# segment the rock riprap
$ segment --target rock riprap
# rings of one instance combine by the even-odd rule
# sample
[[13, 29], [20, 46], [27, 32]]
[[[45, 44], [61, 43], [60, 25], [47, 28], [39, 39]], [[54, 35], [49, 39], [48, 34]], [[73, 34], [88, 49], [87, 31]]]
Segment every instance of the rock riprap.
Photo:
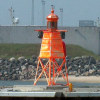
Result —
[[73, 58], [68, 57], [66, 58], [67, 62], [68, 70], [69, 75], [82, 76], [89, 76], [93, 75], [91, 76], [96, 75], [100, 75], [100, 61], [96, 61], [93, 57], [87, 56], [83, 56], [81, 57], [76, 57], [72, 59]]
[[37, 57], [35, 57], [31, 59], [27, 59], [24, 57], [19, 57], [17, 60], [13, 57], [9, 59], [6, 59], [0, 58], [0, 80], [21, 80], [25, 79], [23, 80], [29, 79], [33, 79], [35, 75], [36, 65]]
[[[24, 57], [20, 57], [17, 59], [16, 59], [13, 57], [9, 59], [0, 58], [0, 80], [21, 80], [34, 79], [36, 73], [37, 61], [38, 63], [37, 58], [36, 56], [32, 56], [32, 58], [31, 59], [27, 59]], [[98, 60], [96, 61], [93, 57], [89, 56], [85, 56], [72, 58], [68, 56], [69, 57], [66, 57], [67, 64], [68, 70], [69, 75], [75, 75], [76, 77], [81, 76], [93, 76], [97, 75], [100, 76], [100, 61]], [[47, 60], [45, 59], [43, 59], [43, 63], [45, 64]], [[59, 64], [60, 63], [62, 62], [58, 60]], [[45, 75], [41, 76], [44, 77], [44, 76]], [[41, 70], [43, 69], [38, 69]]]

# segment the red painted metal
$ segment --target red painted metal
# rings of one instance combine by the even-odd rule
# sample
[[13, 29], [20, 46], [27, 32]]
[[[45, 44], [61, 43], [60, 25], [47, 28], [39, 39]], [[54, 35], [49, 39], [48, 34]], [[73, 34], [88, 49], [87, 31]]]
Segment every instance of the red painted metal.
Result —
[[[66, 83], [65, 85], [69, 86], [68, 75], [66, 63], [66, 47], [64, 42], [62, 40], [60, 31], [61, 32], [67, 32], [67, 30], [58, 30], [57, 28], [58, 16], [54, 14], [54, 10], [52, 8], [51, 14], [47, 16], [47, 29], [45, 30], [34, 30], [37, 31], [43, 31], [43, 36], [41, 45], [40, 54], [39, 53], [37, 68], [35, 78], [34, 84], [35, 86], [38, 81], [42, 76], [43, 75], [45, 76], [48, 86], [55, 85], [57, 85], [57, 82], [56, 81], [59, 76], [63, 78], [64, 79]], [[42, 69], [40, 72], [41, 67]], [[45, 59], [45, 64], [44, 62]]]

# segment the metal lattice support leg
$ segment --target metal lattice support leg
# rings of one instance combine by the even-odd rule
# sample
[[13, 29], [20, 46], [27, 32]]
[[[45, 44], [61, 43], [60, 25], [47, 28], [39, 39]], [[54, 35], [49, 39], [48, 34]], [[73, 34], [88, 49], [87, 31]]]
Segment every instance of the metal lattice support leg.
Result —
[[[38, 62], [39, 61], [38, 63], [37, 70], [35, 78], [34, 85], [36, 85], [36, 84], [43, 74], [43, 72], [46, 78], [48, 84], [48, 73], [46, 71], [47, 66], [48, 68], [47, 64], [48, 66], [48, 61], [45, 66], [43, 64], [40, 58], [39, 58]], [[42, 70], [38, 77], [37, 76], [38, 71], [39, 67], [39, 62], [42, 68]]]
[[65, 62], [65, 68], [67, 81], [67, 86], [69, 86], [68, 74], [67, 66], [66, 63], [66, 59]]
[[49, 84], [48, 84], [50, 87], [51, 83], [51, 57], [49, 60]]
[[53, 79], [52, 84], [55, 85], [55, 67], [54, 62], [55, 64], [54, 59], [52, 65], [53, 63]]
[[34, 83], [34, 85], [36, 85], [36, 81], [38, 73], [39, 65], [39, 59], [38, 62], [36, 72]]

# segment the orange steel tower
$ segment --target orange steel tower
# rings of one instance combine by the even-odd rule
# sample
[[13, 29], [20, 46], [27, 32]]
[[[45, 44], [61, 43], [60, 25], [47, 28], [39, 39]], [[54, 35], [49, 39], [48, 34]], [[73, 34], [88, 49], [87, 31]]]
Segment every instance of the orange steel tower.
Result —
[[[68, 76], [66, 62], [66, 56], [64, 42], [61, 40], [64, 39], [65, 35], [65, 32], [68, 30], [58, 30], [57, 27], [58, 20], [58, 16], [54, 14], [54, 9], [52, 8], [51, 14], [47, 16], [47, 29], [45, 30], [36, 30], [34, 31], [38, 31], [38, 37], [43, 39], [42, 40], [42, 41], [40, 53], [38, 59], [38, 61], [36, 73], [34, 82], [34, 86], [42, 76], [43, 75], [45, 76], [48, 86], [55, 85], [57, 84], [56, 81], [59, 76], [61, 77], [62, 76], [66, 83], [66, 84], [64, 85], [69, 86]], [[42, 70], [39, 69], [43, 68], [42, 69]], [[44, 61], [45, 59], [45, 63]]]

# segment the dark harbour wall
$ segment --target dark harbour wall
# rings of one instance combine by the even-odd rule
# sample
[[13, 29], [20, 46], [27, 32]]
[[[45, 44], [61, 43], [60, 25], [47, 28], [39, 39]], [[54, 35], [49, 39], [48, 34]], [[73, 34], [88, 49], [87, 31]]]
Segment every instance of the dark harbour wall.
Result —
[[[74, 44], [79, 45], [87, 49], [88, 50], [92, 51], [96, 54], [100, 55], [100, 27], [62, 27], [62, 28], [60, 27], [59, 29], [66, 29], [69, 31], [66, 34], [66, 39], [64, 40], [66, 44]], [[38, 39], [37, 36], [37, 32], [36, 32], [33, 30], [40, 29], [46, 29], [46, 27], [42, 26], [0, 26], [0, 43], [41, 43], [41, 39]]]

